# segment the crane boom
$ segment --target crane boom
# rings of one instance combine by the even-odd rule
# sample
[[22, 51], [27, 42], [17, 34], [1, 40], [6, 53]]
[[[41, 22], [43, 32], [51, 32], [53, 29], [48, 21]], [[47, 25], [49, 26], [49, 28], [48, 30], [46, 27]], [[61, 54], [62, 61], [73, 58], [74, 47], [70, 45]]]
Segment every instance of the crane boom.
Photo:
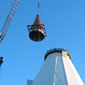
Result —
[[18, 7], [21, 0], [15, 0], [9, 12], [4, 24], [1, 31], [0, 32], [0, 44], [4, 38], [5, 37], [10, 25], [13, 18], [16, 12], [17, 7]]

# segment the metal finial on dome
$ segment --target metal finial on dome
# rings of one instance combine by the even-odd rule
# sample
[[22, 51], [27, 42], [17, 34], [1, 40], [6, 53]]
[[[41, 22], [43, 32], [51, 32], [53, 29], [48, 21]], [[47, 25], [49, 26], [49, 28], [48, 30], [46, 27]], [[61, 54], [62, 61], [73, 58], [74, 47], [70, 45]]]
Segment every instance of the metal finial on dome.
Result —
[[38, 13], [36, 17], [36, 18], [33, 24], [34, 25], [27, 25], [28, 30], [29, 32], [29, 36], [31, 40], [39, 42], [40, 41], [45, 40], [43, 39], [47, 36], [46, 35], [44, 24], [41, 23], [40, 15]]

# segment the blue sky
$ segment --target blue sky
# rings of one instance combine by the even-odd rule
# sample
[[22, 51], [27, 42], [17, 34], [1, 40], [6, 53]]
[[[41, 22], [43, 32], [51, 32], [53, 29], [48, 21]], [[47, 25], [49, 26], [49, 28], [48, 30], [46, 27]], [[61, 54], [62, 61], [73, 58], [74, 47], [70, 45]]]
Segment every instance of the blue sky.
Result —
[[[26, 0], [22, 0], [16, 13], [9, 29], [7, 35], [0, 46], [0, 56], [3, 56], [4, 58], [4, 62], [1, 68], [0, 69], [0, 85], [27, 85], [27, 80], [32, 79], [34, 79], [41, 67], [44, 62], [44, 56], [47, 50], [54, 48], [65, 48], [71, 53], [72, 57], [72, 61], [79, 74], [84, 82], [85, 82], [85, 0]], [[47, 36], [42, 42], [34, 42], [29, 39], [28, 34], [27, 28], [27, 24], [32, 24], [35, 18], [37, 13], [40, 13], [40, 16], [43, 24], [45, 24], [45, 25]], [[12, 4], [13, 0], [9, 0], [11, 1], [10, 4], [6, 10], [5, 7], [8, 1], [7, 2], [4, 0], [0, 0], [0, 8], [1, 8], [0, 12], [2, 13], [5, 8], [5, 12], [3, 16], [1, 17], [0, 22], [0, 29], [1, 29], [5, 20], [9, 10]], [[40, 1], [40, 10], [37, 9], [37, 5], [38, 1]]]

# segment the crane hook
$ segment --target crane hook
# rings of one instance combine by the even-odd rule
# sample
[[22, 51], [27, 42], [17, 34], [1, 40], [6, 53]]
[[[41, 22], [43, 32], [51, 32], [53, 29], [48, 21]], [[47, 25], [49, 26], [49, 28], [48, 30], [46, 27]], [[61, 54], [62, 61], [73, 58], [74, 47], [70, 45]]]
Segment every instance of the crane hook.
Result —
[[40, 2], [38, 2], [38, 8], [40, 8]]

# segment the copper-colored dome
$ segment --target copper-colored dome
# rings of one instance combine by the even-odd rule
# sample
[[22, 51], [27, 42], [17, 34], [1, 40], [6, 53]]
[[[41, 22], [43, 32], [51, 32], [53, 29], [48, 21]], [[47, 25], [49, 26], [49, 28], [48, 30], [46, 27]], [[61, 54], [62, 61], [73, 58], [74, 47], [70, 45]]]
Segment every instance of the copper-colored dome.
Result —
[[39, 41], [43, 40], [46, 36], [44, 25], [44, 24], [41, 23], [40, 15], [37, 15], [35, 20], [33, 24], [34, 25], [27, 25], [29, 33], [29, 36], [31, 40], [35, 41]]

